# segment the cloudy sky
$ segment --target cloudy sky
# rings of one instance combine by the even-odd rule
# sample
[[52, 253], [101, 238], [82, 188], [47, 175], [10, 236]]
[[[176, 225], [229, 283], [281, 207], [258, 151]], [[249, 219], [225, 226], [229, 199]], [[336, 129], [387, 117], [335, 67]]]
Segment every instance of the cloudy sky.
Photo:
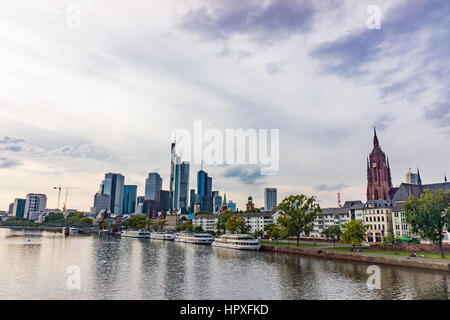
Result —
[[[331, 0], [314, 1], [212, 0], [121, 1], [117, 0], [2, 0], [0, 6], [0, 210], [5, 210], [15, 197], [23, 197], [30, 192], [47, 193], [50, 207], [56, 207], [57, 195], [51, 188], [57, 185], [77, 187], [69, 196], [69, 207], [88, 211], [105, 172], [119, 172], [125, 175], [127, 184], [137, 184], [141, 195], [147, 172], [157, 170], [164, 178], [164, 187], [168, 188], [171, 134], [177, 128], [192, 130], [194, 121], [201, 120], [204, 128], [231, 129], [280, 129], [280, 170], [275, 176], [260, 176], [257, 168], [213, 166], [204, 168], [213, 178], [214, 188], [226, 192], [241, 208], [250, 194], [259, 206], [263, 206], [263, 187], [273, 186], [279, 189], [279, 198], [294, 193], [317, 194], [322, 206], [336, 205], [336, 193], [341, 192], [343, 200], [366, 199], [366, 158], [371, 150], [373, 128], [376, 124], [381, 146], [389, 157], [395, 186], [403, 182], [409, 167], [420, 167], [424, 183], [441, 182], [445, 173], [450, 176], [449, 160], [450, 156], [450, 0], [345, 1]], [[381, 10], [381, 29], [367, 29], [368, 5], [377, 5]], [[195, 186], [195, 174], [191, 171], [191, 186]]]

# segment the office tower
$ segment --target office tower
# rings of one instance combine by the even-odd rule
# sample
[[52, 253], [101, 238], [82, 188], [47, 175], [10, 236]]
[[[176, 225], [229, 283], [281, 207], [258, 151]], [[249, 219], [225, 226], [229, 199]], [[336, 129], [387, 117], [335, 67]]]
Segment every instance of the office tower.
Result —
[[191, 189], [190, 192], [190, 200], [189, 213], [193, 213], [194, 212], [195, 200], [195, 189]]
[[173, 208], [174, 208], [173, 204], [174, 200], [175, 178], [176, 164], [177, 159], [175, 151], [176, 145], [176, 143], [172, 143], [171, 146], [171, 162], [170, 171], [169, 192], [169, 209], [172, 213]]
[[214, 191], [212, 192], [213, 202], [213, 212], [218, 212], [222, 207], [222, 198], [219, 194], [219, 191]]
[[169, 191], [165, 190], [158, 190], [155, 197], [157, 202], [157, 211], [162, 213], [165, 217], [166, 214], [169, 210]]
[[11, 216], [13, 215], [14, 203], [14, 202], [10, 204], [8, 210], [7, 214], [9, 215], [7, 216]]
[[30, 220], [37, 220], [39, 215], [46, 213], [47, 198], [45, 194], [28, 194], [26, 199], [24, 211], [24, 218]]
[[162, 189], [162, 185], [163, 181], [159, 174], [155, 172], [151, 173], [149, 173], [147, 180], [146, 178], [145, 191], [145, 200], [155, 200], [155, 195], [157, 191]]
[[123, 212], [123, 214], [133, 214], [135, 213], [137, 198], [137, 186], [135, 185], [125, 185], [124, 188]]
[[417, 173], [413, 173], [411, 172], [411, 168], [409, 168], [409, 170], [407, 174], [406, 175], [406, 183], [408, 184], [421, 185], [422, 183], [419, 170], [417, 167]]
[[103, 193], [111, 196], [111, 200], [110, 207], [111, 212], [115, 214], [122, 214], [123, 210], [124, 186], [124, 176], [120, 174], [114, 173], [108, 173], [105, 175], [105, 179], [103, 183]]
[[100, 211], [104, 209], [106, 212], [110, 211], [111, 201], [111, 195], [98, 192], [97, 192], [94, 197], [94, 203], [92, 208], [91, 209], [91, 215], [96, 216]]
[[189, 162], [182, 162], [180, 168], [180, 184], [179, 199], [180, 197], [179, 204], [179, 208], [181, 209], [181, 213], [183, 214], [187, 214], [189, 205], [188, 204], [189, 179], [190, 173], [190, 166]]
[[144, 210], [143, 205], [144, 207], [145, 197], [143, 196], [139, 196], [138, 198], [137, 196], [137, 201], [136, 205], [135, 214], [143, 214]]
[[202, 211], [212, 212], [213, 210], [212, 195], [212, 178], [208, 177], [208, 175], [205, 171], [201, 170], [199, 170], [197, 176], [197, 193], [199, 197], [200, 209]]
[[272, 210], [273, 208], [278, 206], [277, 199], [277, 189], [275, 188], [266, 188], [265, 187], [264, 192], [265, 210], [268, 211]]
[[230, 200], [228, 203], [227, 207], [233, 212], [236, 212], [237, 208], [236, 203], [234, 203], [234, 202]]
[[156, 200], [146, 200], [144, 201], [143, 210], [143, 214], [144, 214], [149, 218], [156, 218], [157, 216], [158, 208], [158, 204]]
[[13, 205], [13, 209], [11, 215], [18, 218], [24, 218], [25, 208], [26, 203], [26, 199], [15, 199]]

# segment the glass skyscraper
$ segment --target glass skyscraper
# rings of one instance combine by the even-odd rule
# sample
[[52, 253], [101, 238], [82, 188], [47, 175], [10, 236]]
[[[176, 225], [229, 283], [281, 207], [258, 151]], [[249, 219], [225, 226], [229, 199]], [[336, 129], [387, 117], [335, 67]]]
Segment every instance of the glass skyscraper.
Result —
[[146, 178], [145, 191], [145, 200], [155, 200], [155, 196], [157, 191], [162, 189], [162, 179], [158, 173], [154, 172], [153, 173], [149, 173], [147, 180]]
[[179, 210], [181, 209], [182, 213], [187, 213], [188, 209], [188, 198], [189, 184], [190, 166], [189, 162], [181, 162], [181, 157], [177, 156], [175, 150], [176, 144], [172, 142], [171, 149], [171, 164], [170, 175], [169, 198], [169, 211]]
[[103, 193], [111, 196], [111, 200], [110, 209], [112, 213], [117, 214], [123, 214], [124, 185], [124, 176], [120, 174], [114, 173], [108, 173], [105, 175], [105, 179], [103, 183]]
[[272, 210], [273, 208], [278, 206], [277, 199], [277, 189], [275, 188], [265, 188], [264, 193], [265, 206], [265, 210], [268, 211]]
[[207, 176], [209, 175], [205, 172], [206, 171], [200, 170], [197, 175], [197, 193], [199, 198], [200, 206], [200, 210], [202, 211], [206, 211], [211, 212], [213, 211], [212, 182], [212, 178]]
[[131, 214], [135, 213], [137, 196], [137, 186], [135, 185], [125, 185], [124, 188], [124, 193], [123, 210], [123, 214]]

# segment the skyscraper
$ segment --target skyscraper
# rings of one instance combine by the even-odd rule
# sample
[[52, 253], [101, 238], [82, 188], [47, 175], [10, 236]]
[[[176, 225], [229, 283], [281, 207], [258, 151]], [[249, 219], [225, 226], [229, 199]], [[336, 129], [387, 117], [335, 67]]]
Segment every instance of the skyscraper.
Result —
[[12, 216], [19, 218], [24, 218], [25, 208], [26, 203], [26, 199], [15, 199], [14, 201], [12, 213]]
[[264, 192], [265, 210], [268, 211], [272, 210], [272, 209], [278, 205], [277, 200], [277, 189], [275, 188], [266, 188], [265, 187]]
[[149, 173], [147, 180], [146, 178], [145, 191], [145, 200], [155, 200], [155, 196], [157, 191], [162, 189], [162, 183], [163, 181], [159, 174], [155, 172], [151, 173]]
[[200, 210], [203, 211], [213, 212], [212, 189], [212, 178], [207, 176], [209, 175], [203, 170], [199, 170], [197, 176], [197, 193], [199, 198]]
[[367, 189], [367, 200], [388, 200], [390, 190], [392, 187], [392, 183], [389, 162], [385, 154], [380, 147], [375, 128], [374, 127], [374, 132], [373, 149], [367, 161], [367, 178], [368, 182]]
[[106, 212], [110, 210], [111, 202], [111, 195], [107, 194], [105, 194], [99, 191], [95, 194], [93, 207], [91, 209], [91, 215], [96, 216], [100, 211], [104, 209]]
[[190, 200], [189, 213], [193, 213], [194, 212], [195, 202], [195, 189], [191, 189], [190, 192]]
[[137, 196], [137, 186], [135, 185], [125, 185], [124, 188], [123, 212], [123, 214], [131, 214], [135, 213]]
[[114, 173], [105, 173], [105, 179], [103, 183], [103, 193], [111, 196], [111, 200], [110, 207], [111, 212], [115, 214], [122, 214], [123, 212], [124, 185], [124, 176], [120, 174]]
[[417, 173], [413, 173], [411, 172], [411, 168], [409, 168], [409, 170], [407, 174], [406, 175], [406, 183], [410, 184], [421, 185], [422, 183], [420, 175], [419, 168], [417, 168]]
[[219, 194], [219, 191], [214, 191], [212, 192], [213, 202], [213, 212], [218, 212], [222, 207], [222, 198]]
[[189, 205], [188, 204], [189, 179], [190, 173], [190, 166], [189, 162], [182, 162], [180, 168], [180, 179], [179, 206], [180, 209], [182, 214], [187, 214]]
[[30, 220], [37, 220], [39, 215], [45, 213], [46, 209], [47, 202], [47, 198], [45, 194], [28, 194], [26, 199], [24, 211], [24, 218]]
[[175, 153], [176, 143], [172, 143], [171, 148], [171, 164], [170, 173], [169, 202], [169, 210], [171, 211], [182, 210], [182, 213], [187, 213], [188, 209], [188, 196], [189, 184], [190, 166], [189, 162], [181, 162], [181, 158]]

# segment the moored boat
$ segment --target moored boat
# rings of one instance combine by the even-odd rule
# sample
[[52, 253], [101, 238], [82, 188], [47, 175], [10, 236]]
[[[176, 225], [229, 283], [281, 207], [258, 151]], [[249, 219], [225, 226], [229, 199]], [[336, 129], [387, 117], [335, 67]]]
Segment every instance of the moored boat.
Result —
[[151, 239], [158, 240], [174, 241], [176, 239], [176, 235], [172, 233], [164, 232], [152, 232], [150, 236]]
[[211, 246], [240, 250], [258, 250], [262, 247], [259, 239], [255, 239], [253, 236], [246, 234], [226, 234], [228, 235], [223, 235], [219, 238], [215, 239]]
[[121, 233], [122, 238], [123, 237], [140, 238], [144, 238], [149, 239], [151, 234], [150, 231], [142, 230], [138, 230], [140, 231], [125, 231]]
[[214, 239], [211, 234], [207, 233], [180, 233], [175, 240], [176, 242], [189, 243], [196, 244], [211, 245], [214, 240]]

